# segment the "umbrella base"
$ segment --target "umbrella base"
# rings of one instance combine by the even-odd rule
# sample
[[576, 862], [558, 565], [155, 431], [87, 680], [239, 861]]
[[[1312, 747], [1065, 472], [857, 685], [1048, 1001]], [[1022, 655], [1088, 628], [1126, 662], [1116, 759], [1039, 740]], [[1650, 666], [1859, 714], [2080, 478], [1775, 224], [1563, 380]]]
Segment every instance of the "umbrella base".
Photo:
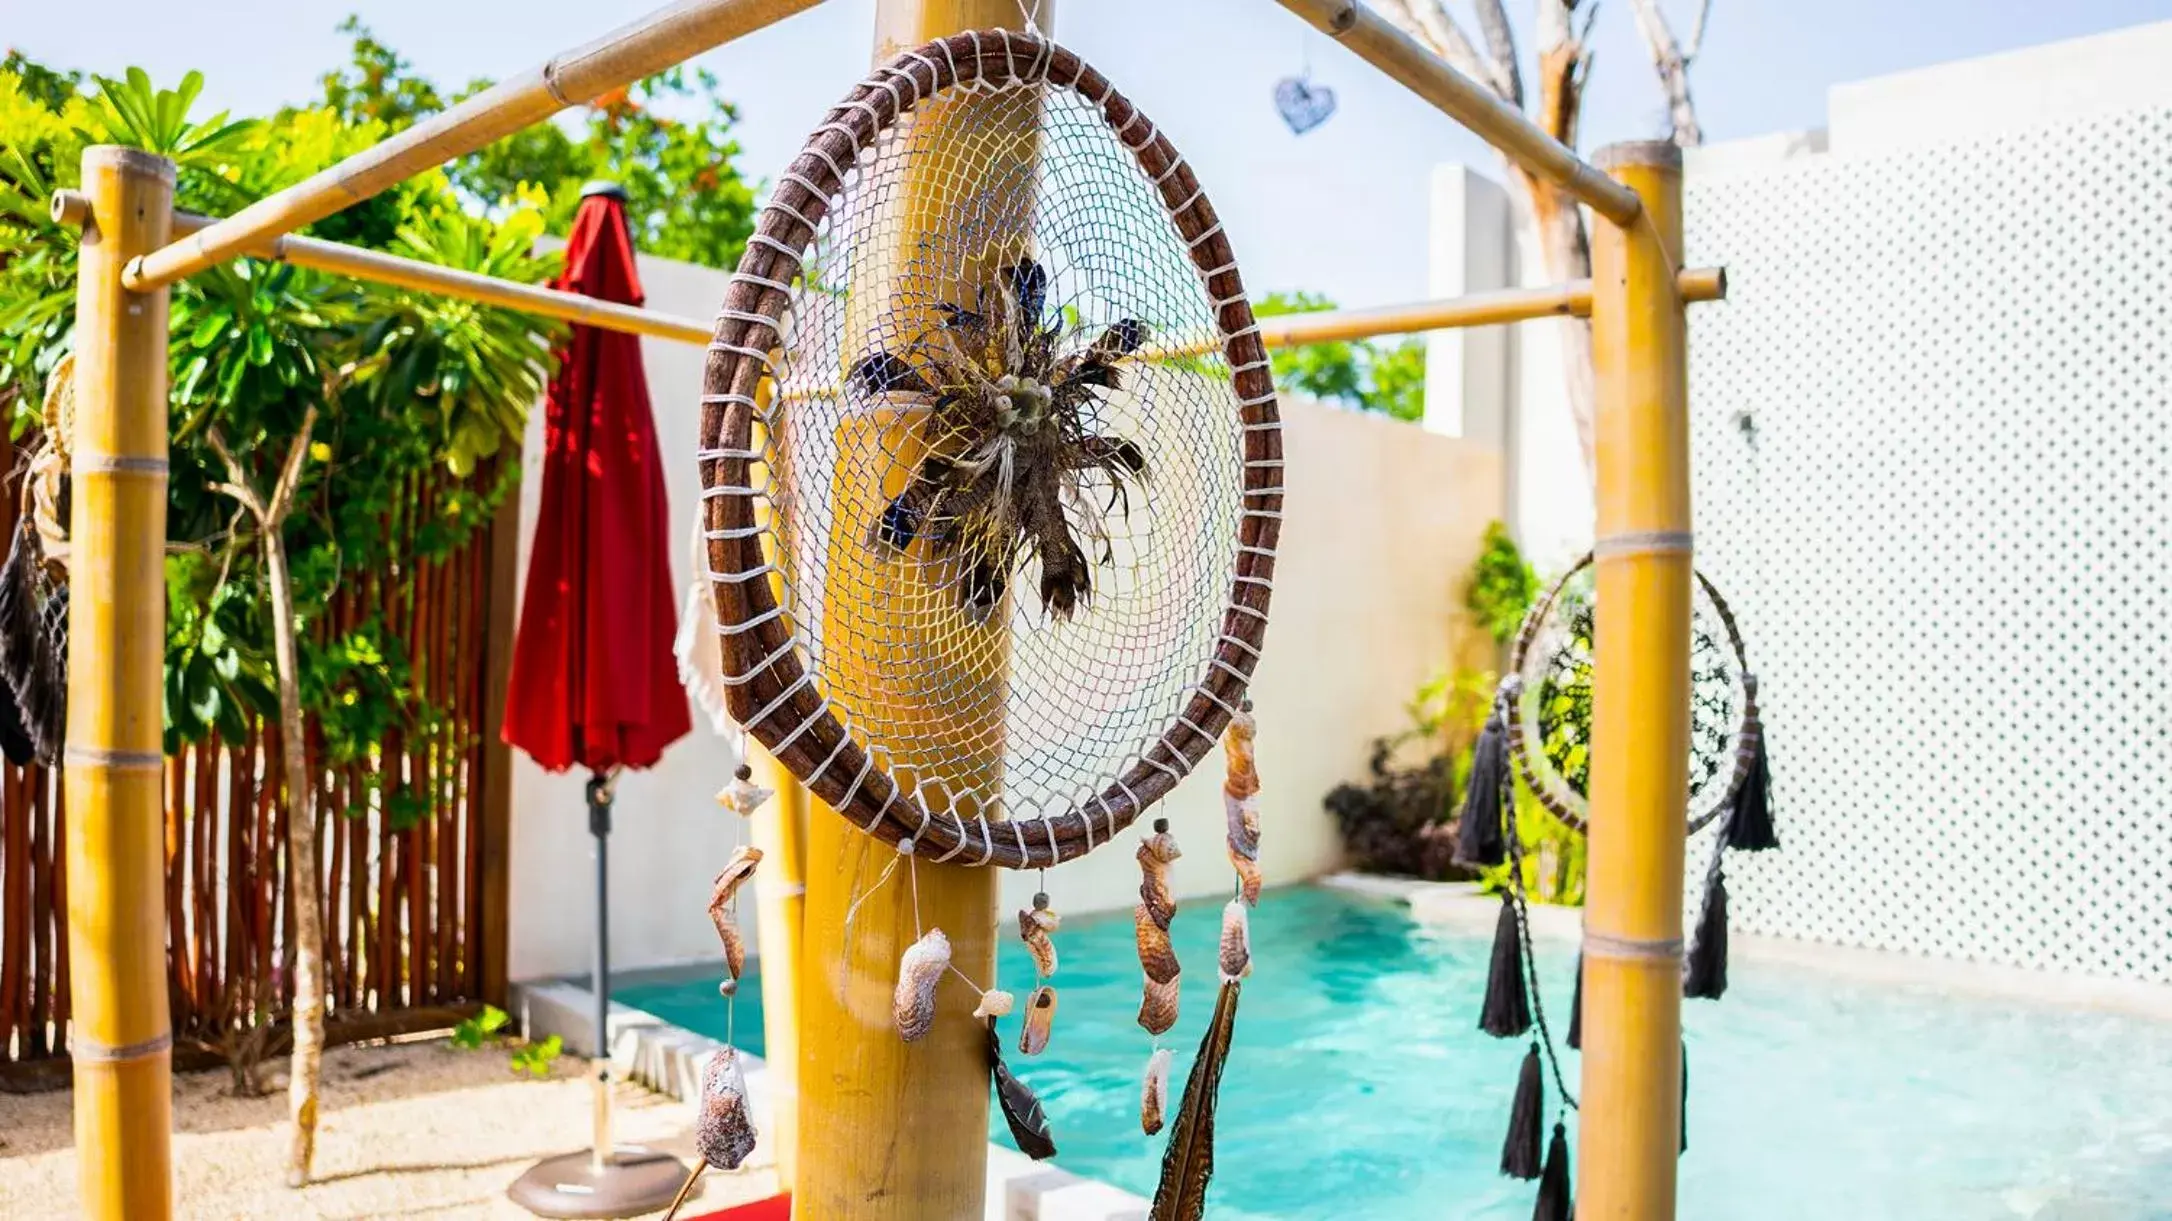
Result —
[[534, 1215], [552, 1218], [623, 1218], [661, 1211], [668, 1206], [689, 1177], [687, 1168], [670, 1154], [640, 1146], [618, 1146], [614, 1159], [598, 1172], [588, 1150], [556, 1156], [532, 1165], [507, 1191], [508, 1198]]

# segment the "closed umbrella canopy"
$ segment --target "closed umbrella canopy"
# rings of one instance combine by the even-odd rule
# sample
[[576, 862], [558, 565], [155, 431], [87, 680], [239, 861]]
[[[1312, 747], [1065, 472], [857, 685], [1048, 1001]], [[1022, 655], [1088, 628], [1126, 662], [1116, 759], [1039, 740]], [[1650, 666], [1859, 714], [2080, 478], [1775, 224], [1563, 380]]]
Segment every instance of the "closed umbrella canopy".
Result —
[[[549, 770], [643, 768], [656, 764], [664, 748], [690, 730], [690, 714], [673, 657], [675, 618], [668, 552], [668, 508], [659, 450], [637, 337], [575, 324], [548, 394], [541, 498], [513, 659], [503, 737]], [[609, 193], [594, 193], [581, 202], [566, 252], [566, 266], [554, 287], [633, 306], [644, 301], [622, 202]]]

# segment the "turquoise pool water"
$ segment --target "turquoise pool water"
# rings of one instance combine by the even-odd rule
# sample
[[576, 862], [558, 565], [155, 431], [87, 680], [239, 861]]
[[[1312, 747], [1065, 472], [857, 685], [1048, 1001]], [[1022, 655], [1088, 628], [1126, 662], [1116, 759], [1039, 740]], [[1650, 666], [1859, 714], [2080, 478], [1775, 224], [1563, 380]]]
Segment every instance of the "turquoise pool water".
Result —
[[[1737, 962], [1726, 1001], [1685, 1005], [1692, 1083], [1679, 1215], [1687, 1221], [2172, 1221], [2172, 1027], [2114, 1015], [2007, 1004], [1843, 981], [1807, 969]], [[1488, 942], [1418, 926], [1394, 903], [1301, 886], [1268, 893], [1252, 921], [1256, 974], [1247, 984], [1221, 1106], [1212, 1217], [1238, 1219], [1528, 1218], [1532, 1187], [1497, 1176], [1498, 1151], [1522, 1044], [1492, 1040], [1474, 1029]], [[1049, 1052], [1010, 1063], [1045, 1099], [1065, 1168], [1151, 1195], [1164, 1138], [1144, 1139], [1136, 1128], [1138, 1076], [1151, 1042], [1134, 1024], [1139, 980], [1128, 915], [1068, 922], [1059, 937], [1061, 1013]], [[1183, 1022], [1168, 1036], [1180, 1085], [1212, 1003], [1218, 904], [1186, 905], [1173, 930], [1186, 973]], [[689, 1028], [724, 1037], [714, 975], [629, 983], [618, 998]], [[1540, 947], [1551, 996], [1566, 1004], [1572, 960], [1566, 946]], [[759, 1051], [758, 990], [739, 1009], [739, 1042]], [[1004, 946], [1003, 978], [1014, 986], [1031, 973], [1022, 946]]]

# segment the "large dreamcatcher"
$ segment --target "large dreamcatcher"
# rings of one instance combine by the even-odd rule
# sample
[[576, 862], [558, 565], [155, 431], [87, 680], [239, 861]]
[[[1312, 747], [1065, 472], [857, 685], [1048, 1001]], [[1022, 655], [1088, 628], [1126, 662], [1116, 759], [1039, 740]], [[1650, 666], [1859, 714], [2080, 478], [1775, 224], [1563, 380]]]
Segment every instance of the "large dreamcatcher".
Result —
[[[1500, 1165], [1503, 1175], [1540, 1181], [1536, 1221], [1567, 1221], [1571, 1214], [1566, 1130], [1567, 1113], [1578, 1105], [1559, 1064], [1538, 986], [1520, 837], [1515, 831], [1515, 781], [1518, 777], [1542, 809], [1578, 833], [1589, 825], [1588, 777], [1597, 610], [1592, 556], [1588, 553], [1545, 591], [1528, 612], [1511, 648], [1509, 665], [1476, 746], [1458, 836], [1457, 859], [1481, 867], [1507, 866], [1479, 1028], [1496, 1037], [1532, 1039], [1521, 1065]], [[1690, 629], [1690, 728], [1686, 830], [1690, 836], [1718, 822], [1704, 879], [1700, 911], [1683, 965], [1683, 996], [1717, 1000], [1726, 990], [1727, 926], [1723, 855], [1729, 849], [1754, 852], [1778, 848], [1770, 807], [1769, 772], [1757, 684], [1733, 610], [1705, 574], [1695, 572]], [[1582, 962], [1579, 957], [1565, 1043], [1581, 1047]], [[1545, 1080], [1552, 1078], [1558, 1102], [1550, 1140], [1545, 1140]], [[1682, 1085], [1686, 1107], [1688, 1072], [1685, 1048]], [[1685, 1117], [1681, 1148], [1688, 1149]]]
[[[1282, 449], [1271, 371], [1221, 222], [1169, 138], [1076, 54], [1033, 34], [995, 30], [958, 35], [900, 54], [833, 108], [780, 179], [727, 292], [705, 374], [701, 447], [704, 531], [728, 713], [824, 803], [897, 852], [899, 861], [1044, 869], [1116, 841], [1223, 742], [1233, 898], [1225, 910], [1217, 1008], [1174, 1117], [1155, 1218], [1202, 1215], [1215, 1095], [1249, 958], [1247, 908], [1258, 898], [1256, 781], [1247, 686], [1261, 653], [1282, 500]], [[1141, 1125], [1151, 1135], [1164, 1125], [1180, 970], [1167, 935], [1176, 911], [1166, 872], [1179, 850], [1163, 819], [1131, 845], [1143, 870], [1136, 934], [1145, 984], [1139, 1022], [1155, 1039], [1141, 1083]], [[1046, 1158], [1056, 1146], [1037, 1098], [1005, 1064], [993, 1022], [1017, 1002], [970, 979], [989, 1032], [991, 1081], [1021, 1149]], [[952, 961], [944, 931], [926, 927], [898, 965], [895, 1026], [910, 1041], [930, 1029]], [[1030, 1057], [1047, 1045], [1055, 1012], [1057, 906], [1044, 892], [1017, 920], [1037, 968], [1018, 1051]], [[718, 1135], [703, 1157], [729, 1167], [745, 1156], [744, 1087], [727, 1067], [704, 1096]], [[717, 912], [753, 867], [743, 853], [719, 880]], [[742, 774], [722, 797], [749, 811], [764, 795]]]

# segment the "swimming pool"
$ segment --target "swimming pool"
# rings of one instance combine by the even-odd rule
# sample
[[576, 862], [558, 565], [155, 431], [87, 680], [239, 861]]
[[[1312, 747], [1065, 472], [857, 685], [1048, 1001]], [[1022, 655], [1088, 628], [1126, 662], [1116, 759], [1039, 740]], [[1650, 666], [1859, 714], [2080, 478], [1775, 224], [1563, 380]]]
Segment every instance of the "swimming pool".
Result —
[[[2167, 1221], [2172, 1211], [2172, 1026], [2113, 1014], [2019, 1005], [1852, 982], [1800, 967], [1737, 961], [1725, 1002], [1685, 1004], [1692, 1084], [1680, 1196], [1683, 1221], [1990, 1221]], [[1343, 1218], [1527, 1218], [1533, 1188], [1495, 1173], [1508, 1103], [1524, 1044], [1491, 1040], [1474, 1029], [1489, 944], [1485, 939], [1416, 924], [1398, 903], [1299, 886], [1266, 894], [1252, 924], [1256, 974], [1247, 984], [1223, 1093], [1211, 1216], [1249, 1221]], [[1129, 913], [1068, 922], [1059, 937], [1061, 1014], [1048, 1052], [1009, 1061], [1045, 1100], [1065, 1168], [1150, 1196], [1164, 1138], [1137, 1133], [1137, 1079], [1151, 1042], [1135, 1024], [1138, 978]], [[1212, 1003], [1218, 904], [1186, 905], [1172, 930], [1186, 970], [1183, 1020], [1168, 1037], [1180, 1085]], [[724, 1036], [715, 975], [626, 985], [618, 999], [714, 1037]], [[1568, 997], [1571, 948], [1540, 945], [1551, 998]], [[1031, 974], [1022, 945], [1006, 940], [1001, 976], [1015, 988]], [[758, 1002], [739, 1006], [740, 1042], [758, 1051]]]

